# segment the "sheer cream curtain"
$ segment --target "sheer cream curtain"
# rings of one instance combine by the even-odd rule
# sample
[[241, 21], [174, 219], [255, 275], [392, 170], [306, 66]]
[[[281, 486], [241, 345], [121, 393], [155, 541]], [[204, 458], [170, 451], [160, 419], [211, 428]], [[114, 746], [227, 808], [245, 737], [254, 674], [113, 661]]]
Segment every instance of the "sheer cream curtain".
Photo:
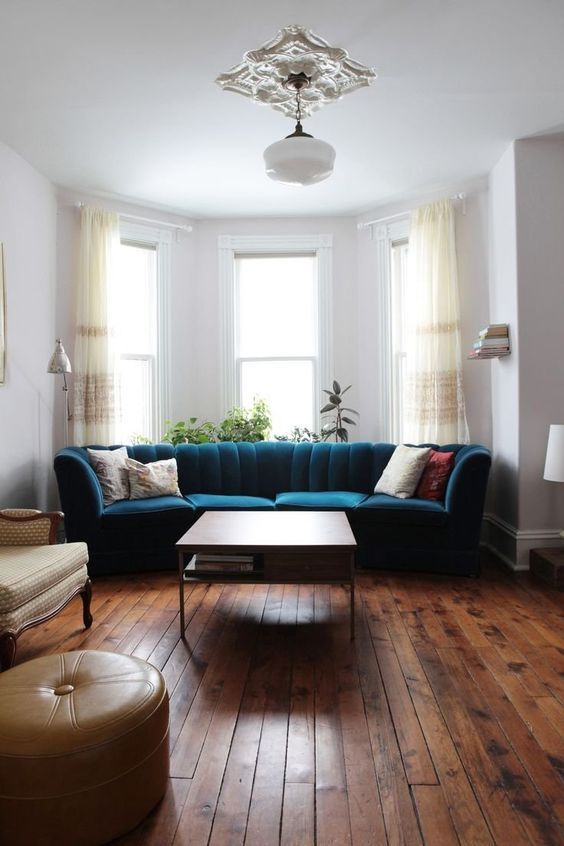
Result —
[[116, 271], [120, 241], [118, 214], [83, 205], [80, 211], [80, 263], [78, 283], [76, 333], [73, 363], [74, 371], [74, 440], [77, 445], [91, 444], [108, 445], [115, 442], [116, 425], [118, 417], [118, 396], [116, 362], [111, 321], [111, 306], [112, 276]]
[[409, 239], [408, 264], [408, 334], [404, 406], [405, 410], [405, 440], [412, 443], [469, 443], [462, 378], [459, 301], [453, 206], [450, 200], [443, 200], [415, 210], [412, 215]]

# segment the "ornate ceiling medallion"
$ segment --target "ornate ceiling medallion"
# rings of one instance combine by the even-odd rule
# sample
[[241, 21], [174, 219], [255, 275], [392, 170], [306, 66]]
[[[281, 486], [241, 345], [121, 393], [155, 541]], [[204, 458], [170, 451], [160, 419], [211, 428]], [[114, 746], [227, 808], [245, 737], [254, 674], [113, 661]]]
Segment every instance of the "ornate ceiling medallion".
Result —
[[301, 112], [306, 115], [358, 88], [371, 84], [378, 77], [374, 70], [349, 58], [347, 51], [330, 45], [318, 35], [300, 26], [291, 26], [279, 31], [275, 38], [256, 50], [245, 53], [243, 62], [217, 77], [216, 82], [225, 90], [236, 92], [252, 99], [259, 103], [269, 105], [291, 118], [295, 112], [295, 93], [287, 87], [287, 78], [304, 73], [309, 78], [309, 85], [301, 93]]

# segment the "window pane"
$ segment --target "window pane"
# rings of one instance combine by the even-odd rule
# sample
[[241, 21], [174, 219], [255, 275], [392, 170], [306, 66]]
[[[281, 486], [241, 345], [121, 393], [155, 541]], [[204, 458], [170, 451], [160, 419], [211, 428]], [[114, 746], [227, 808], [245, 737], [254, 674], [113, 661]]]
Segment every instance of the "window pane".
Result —
[[312, 430], [314, 426], [312, 401], [314, 394], [314, 370], [312, 361], [303, 361], [249, 362], [241, 362], [241, 402], [244, 407], [250, 407], [255, 397], [259, 397], [265, 400], [269, 406], [272, 416], [272, 435], [289, 434], [294, 426], [306, 427]]
[[122, 359], [120, 363], [121, 397], [121, 425], [118, 430], [120, 435], [119, 441], [123, 443], [131, 443], [133, 437], [139, 435], [151, 437], [151, 407], [152, 403], [151, 378], [151, 361], [144, 359]]
[[156, 249], [122, 242], [119, 252], [119, 264], [113, 304], [115, 317], [116, 337], [120, 352], [132, 354], [153, 354], [155, 350], [156, 298]]
[[238, 291], [238, 317], [236, 331], [238, 355], [243, 357], [268, 356], [315, 356], [317, 347], [316, 288], [317, 260], [315, 256], [238, 256], [236, 260], [236, 275]]

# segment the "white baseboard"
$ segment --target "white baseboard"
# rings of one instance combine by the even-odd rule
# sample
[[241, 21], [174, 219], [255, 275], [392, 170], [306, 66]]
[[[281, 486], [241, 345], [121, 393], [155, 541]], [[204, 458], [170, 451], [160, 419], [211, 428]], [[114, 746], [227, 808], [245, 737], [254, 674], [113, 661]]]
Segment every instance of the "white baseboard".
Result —
[[560, 529], [517, 529], [509, 523], [496, 515], [489, 513], [484, 515], [483, 522], [483, 544], [494, 553], [513, 571], [525, 571], [529, 569], [529, 554], [531, 549], [541, 547], [562, 546], [562, 539], [560, 535]]

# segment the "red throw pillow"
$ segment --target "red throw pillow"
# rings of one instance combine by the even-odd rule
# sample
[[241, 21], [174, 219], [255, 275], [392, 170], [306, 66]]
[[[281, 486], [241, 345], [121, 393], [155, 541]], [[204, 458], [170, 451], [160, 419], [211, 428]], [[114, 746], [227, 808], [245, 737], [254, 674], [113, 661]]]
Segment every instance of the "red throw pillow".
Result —
[[415, 493], [415, 497], [431, 500], [442, 500], [443, 498], [447, 483], [454, 464], [454, 452], [440, 452], [432, 449]]

